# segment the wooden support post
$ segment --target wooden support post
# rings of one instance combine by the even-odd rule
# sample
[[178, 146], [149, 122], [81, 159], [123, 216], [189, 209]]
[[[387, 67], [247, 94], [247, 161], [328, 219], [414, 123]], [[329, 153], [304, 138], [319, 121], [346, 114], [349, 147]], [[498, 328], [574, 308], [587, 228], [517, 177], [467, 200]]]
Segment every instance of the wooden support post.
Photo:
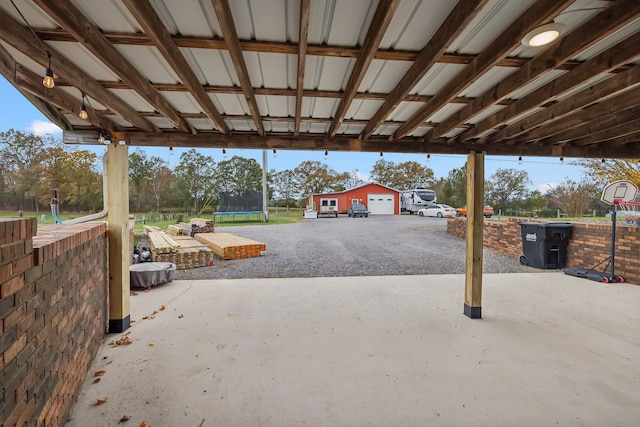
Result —
[[483, 214], [484, 202], [484, 153], [477, 153], [473, 152], [468, 155], [467, 170], [467, 208], [466, 231], [466, 261], [464, 314], [471, 318], [481, 318], [483, 251], [483, 232], [484, 218]]
[[106, 156], [108, 195], [108, 230], [109, 252], [109, 333], [123, 332], [130, 327], [130, 315], [129, 234], [128, 215], [129, 211], [128, 168], [128, 149], [127, 145], [121, 145], [115, 141], [108, 146]]

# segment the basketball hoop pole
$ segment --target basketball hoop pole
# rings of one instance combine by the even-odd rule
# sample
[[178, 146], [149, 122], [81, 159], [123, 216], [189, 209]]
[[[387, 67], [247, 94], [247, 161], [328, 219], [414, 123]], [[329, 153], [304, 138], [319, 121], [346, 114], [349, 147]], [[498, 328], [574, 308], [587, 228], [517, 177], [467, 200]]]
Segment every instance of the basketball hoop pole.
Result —
[[610, 267], [612, 280], [615, 280], [615, 245], [616, 237], [617, 209], [618, 201], [616, 200], [613, 205], [613, 209], [611, 217], [612, 219], [611, 247], [611, 258]]

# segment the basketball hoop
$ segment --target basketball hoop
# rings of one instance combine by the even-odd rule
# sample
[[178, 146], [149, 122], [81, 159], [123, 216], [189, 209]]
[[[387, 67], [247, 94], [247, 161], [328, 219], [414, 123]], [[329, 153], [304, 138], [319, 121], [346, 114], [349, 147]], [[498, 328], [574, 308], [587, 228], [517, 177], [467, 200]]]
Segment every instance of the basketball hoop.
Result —
[[620, 213], [625, 217], [626, 224], [640, 227], [640, 202], [636, 202], [628, 201], [629, 202], [621, 201], [615, 201], [615, 204], [618, 211]]

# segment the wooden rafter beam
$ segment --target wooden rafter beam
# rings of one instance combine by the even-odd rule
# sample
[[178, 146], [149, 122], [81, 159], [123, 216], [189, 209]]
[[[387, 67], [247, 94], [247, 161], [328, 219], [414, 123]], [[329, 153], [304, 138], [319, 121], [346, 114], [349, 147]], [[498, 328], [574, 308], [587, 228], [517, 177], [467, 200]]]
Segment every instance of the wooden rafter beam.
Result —
[[174, 43], [171, 36], [151, 5], [147, 0], [123, 0], [124, 4], [150, 37], [154, 44], [179, 77], [191, 94], [196, 100], [204, 112], [214, 124], [221, 133], [225, 134], [229, 132], [228, 128], [214, 104], [181, 52], [179, 48]]
[[[254, 95], [296, 97], [297, 89], [275, 88], [254, 88]], [[302, 96], [310, 98], [329, 98], [338, 99], [343, 96], [343, 91], [319, 90], [313, 90], [303, 90]], [[228, 94], [243, 94], [242, 89], [237, 86], [210, 86], [206, 85], [202, 87], [207, 93]], [[177, 92], [188, 92], [188, 89], [182, 84], [172, 84], [160, 83], [152, 85], [157, 91]], [[381, 100], [385, 100], [389, 94], [378, 92], [357, 92], [354, 99]], [[118, 82], [102, 81], [101, 83], [105, 88], [110, 89], [126, 90], [131, 89], [129, 85], [123, 82]], [[428, 102], [434, 97], [427, 95], [419, 95], [409, 94], [401, 101], [406, 102]], [[466, 97], [458, 97], [450, 101], [452, 103], [467, 104], [471, 102], [474, 98]], [[500, 105], [510, 105], [513, 101], [505, 99], [497, 103]], [[56, 82], [57, 85], [70, 85], [68, 82]]]
[[553, 19], [557, 13], [571, 4], [575, 0], [538, 0], [504, 31], [482, 52], [453, 79], [448, 82], [434, 97], [434, 100], [417, 111], [407, 122], [404, 126], [397, 130], [393, 137], [396, 140], [402, 138], [410, 133], [425, 120], [445, 105], [467, 87], [482, 76], [519, 45], [523, 37], [532, 29]]
[[[15, 80], [18, 86], [25, 91], [32, 94], [63, 111], [78, 116], [82, 102], [61, 88], [56, 87], [49, 89], [45, 88], [42, 84], [42, 76], [35, 73], [18, 64], [16, 67]], [[87, 123], [99, 128], [105, 128], [114, 131], [122, 130], [120, 126], [105, 118], [99, 117], [94, 110], [90, 108], [86, 104], [87, 119]]]
[[[0, 74], [11, 84], [50, 120], [59, 127], [64, 130], [71, 130], [72, 126], [63, 114], [56, 108], [46, 101], [47, 97], [38, 95], [45, 95], [45, 93], [34, 94], [26, 89], [19, 76], [20, 72], [19, 69], [23, 68], [1, 44], [0, 46]], [[38, 90], [43, 92], [50, 91], [41, 84], [42, 76], [38, 75], [37, 80]]]
[[[487, 90], [466, 107], [460, 110], [427, 135], [425, 139], [443, 135], [467, 119], [490, 107], [513, 91], [546, 72], [555, 64], [566, 61], [585, 49], [600, 41], [634, 19], [640, 12], [640, 3], [634, 0], [614, 4], [570, 33], [560, 42], [542, 52], [504, 81]], [[637, 56], [640, 52], [640, 35], [636, 34], [612, 48], [608, 49], [577, 67], [519, 100], [515, 101], [512, 105], [477, 123], [475, 127], [457, 136], [457, 139], [467, 139], [475, 137], [508, 120], [547, 102], [601, 73], [610, 71], [619, 67]]]
[[[287, 116], [276, 116], [271, 115], [267, 116], [262, 116], [261, 118], [263, 122], [295, 123], [295, 117]], [[332, 118], [313, 117], [303, 117], [299, 120], [303, 123], [326, 124], [332, 124]], [[251, 119], [245, 115], [230, 115], [226, 114], [222, 116], [224, 120], [231, 121], [238, 121]], [[361, 119], [345, 119], [342, 124], [353, 125], [366, 125], [369, 120]], [[183, 116], [190, 119], [207, 119], [206, 115], [202, 113], [184, 113]], [[405, 122], [401, 121], [393, 121], [390, 120], [383, 122], [383, 126], [394, 126], [399, 127]], [[146, 117], [162, 117], [158, 112], [143, 112], [142, 114]], [[427, 122], [423, 125], [426, 127], [434, 127], [439, 123]], [[469, 127], [472, 125], [462, 125], [462, 127]]]
[[[519, 140], [523, 138], [530, 140], [543, 138], [553, 134], [553, 128], [557, 129], [556, 133], [566, 129], [570, 126], [568, 116], [577, 110], [598, 102], [603, 98], [608, 97], [619, 92], [624, 92], [636, 88], [640, 85], [640, 66], [636, 66], [624, 72], [613, 76], [561, 101], [548, 106], [545, 109], [517, 121], [501, 129], [484, 139], [488, 142], [503, 141], [523, 135]], [[603, 110], [603, 105], [609, 106], [609, 108], [621, 110], [632, 106], [640, 101], [640, 97], [633, 91], [622, 97], [616, 97], [616, 102], [604, 101], [599, 104], [600, 114], [605, 114], [611, 111]]]
[[[561, 132], [549, 136], [543, 139], [546, 141], [555, 142], [574, 141], [586, 135], [590, 137], [607, 131], [614, 127], [627, 124], [637, 119], [640, 115], [640, 106], [635, 106], [621, 111], [617, 111], [606, 114], [601, 114], [597, 104], [577, 114], [581, 118], [573, 118], [568, 121], [583, 121], [584, 123]], [[622, 97], [627, 98], [626, 93], [622, 93]], [[640, 129], [639, 125], [636, 129]]]
[[611, 140], [635, 134], [640, 132], [640, 118], [637, 118], [637, 111], [635, 118], [624, 120], [626, 121], [619, 121], [617, 120], [612, 123], [610, 127], [569, 141], [569, 145], [578, 147]]
[[[241, 49], [246, 52], [254, 52], [288, 54], [294, 55], [298, 53], [298, 43], [271, 41], [247, 40], [239, 40]], [[186, 48], [221, 50], [227, 50], [227, 44], [223, 38], [194, 36], [172, 35], [173, 42], [179, 47]], [[357, 58], [361, 48], [320, 44], [307, 44], [307, 54], [311, 56], [350, 58]], [[138, 33], [120, 33], [106, 32], [102, 34], [113, 44], [144, 46], [153, 46], [153, 42], [146, 34]], [[421, 52], [390, 49], [380, 49], [374, 54], [374, 59], [380, 60], [403, 61], [415, 61]], [[50, 41], [73, 42], [77, 41], [64, 29], [35, 29], [36, 33], [43, 40]], [[457, 64], [469, 64], [477, 55], [450, 53], [444, 53], [435, 60], [440, 63]], [[504, 67], [519, 67], [525, 64], [528, 59], [524, 58], [509, 57], [502, 60], [498, 65]], [[564, 66], [571, 67], [576, 65], [580, 62], [572, 62]]]
[[227, 45], [228, 51], [233, 63], [246, 101], [259, 135], [264, 136], [265, 132], [249, 75], [243, 55], [232, 14], [229, 5], [228, 0], [211, 0], [215, 11]]
[[400, 2], [399, 0], [380, 0], [377, 8], [372, 20], [359, 55], [345, 87], [344, 94], [334, 115], [334, 119], [329, 130], [329, 136], [335, 136], [343, 120], [348, 108], [351, 104], [384, 35], [389, 25]]
[[486, 2], [486, 0], [473, 0], [469, 1], [458, 2], [432, 38], [416, 57], [413, 63], [397, 84], [391, 91], [385, 101], [371, 118], [369, 123], [361, 133], [361, 139], [368, 139], [376, 129], [387, 117], [436, 62], [437, 58], [441, 57], [448, 46], [464, 29]]
[[[636, 118], [640, 112], [640, 84], [626, 88], [619, 89], [615, 96], [600, 102], [594, 101], [588, 98], [583, 98], [585, 103], [584, 108], [577, 107], [573, 110], [566, 112], [562, 105], [548, 107], [554, 108], [557, 119], [547, 121], [542, 125], [513, 139], [506, 141], [510, 144], [521, 144], [533, 141], [539, 141], [550, 144], [562, 143], [598, 133], [627, 122]], [[615, 88], [612, 86], [602, 86], [594, 91], [602, 92], [604, 87]]]
[[294, 136], [298, 136], [300, 128], [301, 119], [302, 103], [304, 88], [304, 80], [308, 37], [308, 33], [310, 10], [310, 0], [301, 0], [300, 3], [299, 26], [298, 49], [297, 55], [298, 59], [297, 67], [296, 90], [295, 96], [296, 100], [295, 109], [295, 115]]
[[[139, 132], [126, 132], [114, 136], [119, 140], [125, 140], [129, 146], [208, 148], [235, 148], [242, 149], [314, 151], [369, 152], [432, 154], [466, 154], [479, 151], [477, 145], [465, 143], [453, 143], [449, 141], [434, 141], [427, 146], [416, 138], [409, 137], [393, 142], [386, 139], [376, 139], [362, 140], [358, 138], [342, 137], [303, 136], [295, 137], [288, 135], [268, 135], [264, 137], [253, 134], [244, 134], [222, 135], [218, 133], [199, 133], [195, 135], [176, 132], [154, 134]], [[551, 145], [538, 142], [516, 146], [504, 143], [494, 143], [481, 146], [487, 155], [577, 157], [608, 158], [638, 158], [638, 141], [628, 137], [626, 141], [613, 148], [606, 144], [598, 144], [582, 147], [572, 147], [568, 145]], [[95, 144], [95, 132], [63, 132], [63, 142], [70, 144]]]
[[78, 41], [94, 55], [98, 58], [124, 81], [128, 83], [141, 97], [159, 111], [164, 114], [167, 119], [173, 123], [175, 127], [185, 132], [191, 132], [189, 124], [183, 119], [175, 108], [153, 88], [148, 79], [139, 72], [136, 67], [127, 60], [102, 34], [99, 28], [85, 17], [78, 8], [73, 5], [70, 0], [34, 0], [37, 5], [69, 32]]
[[54, 48], [43, 43], [26, 27], [16, 21], [0, 7], [0, 39], [40, 64], [44, 69], [47, 65], [48, 61], [46, 50], [50, 51], [52, 55], [51, 62], [52, 68], [56, 77], [61, 76], [68, 81], [73, 81], [75, 87], [96, 99], [100, 100], [101, 104], [138, 128], [150, 132], [157, 131], [157, 128], [126, 103], [103, 87], [86, 73]]

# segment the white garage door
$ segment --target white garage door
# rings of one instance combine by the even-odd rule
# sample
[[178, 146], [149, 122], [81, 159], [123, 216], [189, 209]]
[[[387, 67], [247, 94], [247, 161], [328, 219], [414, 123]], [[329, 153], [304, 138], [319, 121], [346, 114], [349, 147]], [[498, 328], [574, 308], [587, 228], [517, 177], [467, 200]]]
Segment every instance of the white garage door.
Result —
[[394, 213], [395, 199], [393, 194], [368, 194], [368, 208], [371, 214], [389, 214], [393, 215]]

